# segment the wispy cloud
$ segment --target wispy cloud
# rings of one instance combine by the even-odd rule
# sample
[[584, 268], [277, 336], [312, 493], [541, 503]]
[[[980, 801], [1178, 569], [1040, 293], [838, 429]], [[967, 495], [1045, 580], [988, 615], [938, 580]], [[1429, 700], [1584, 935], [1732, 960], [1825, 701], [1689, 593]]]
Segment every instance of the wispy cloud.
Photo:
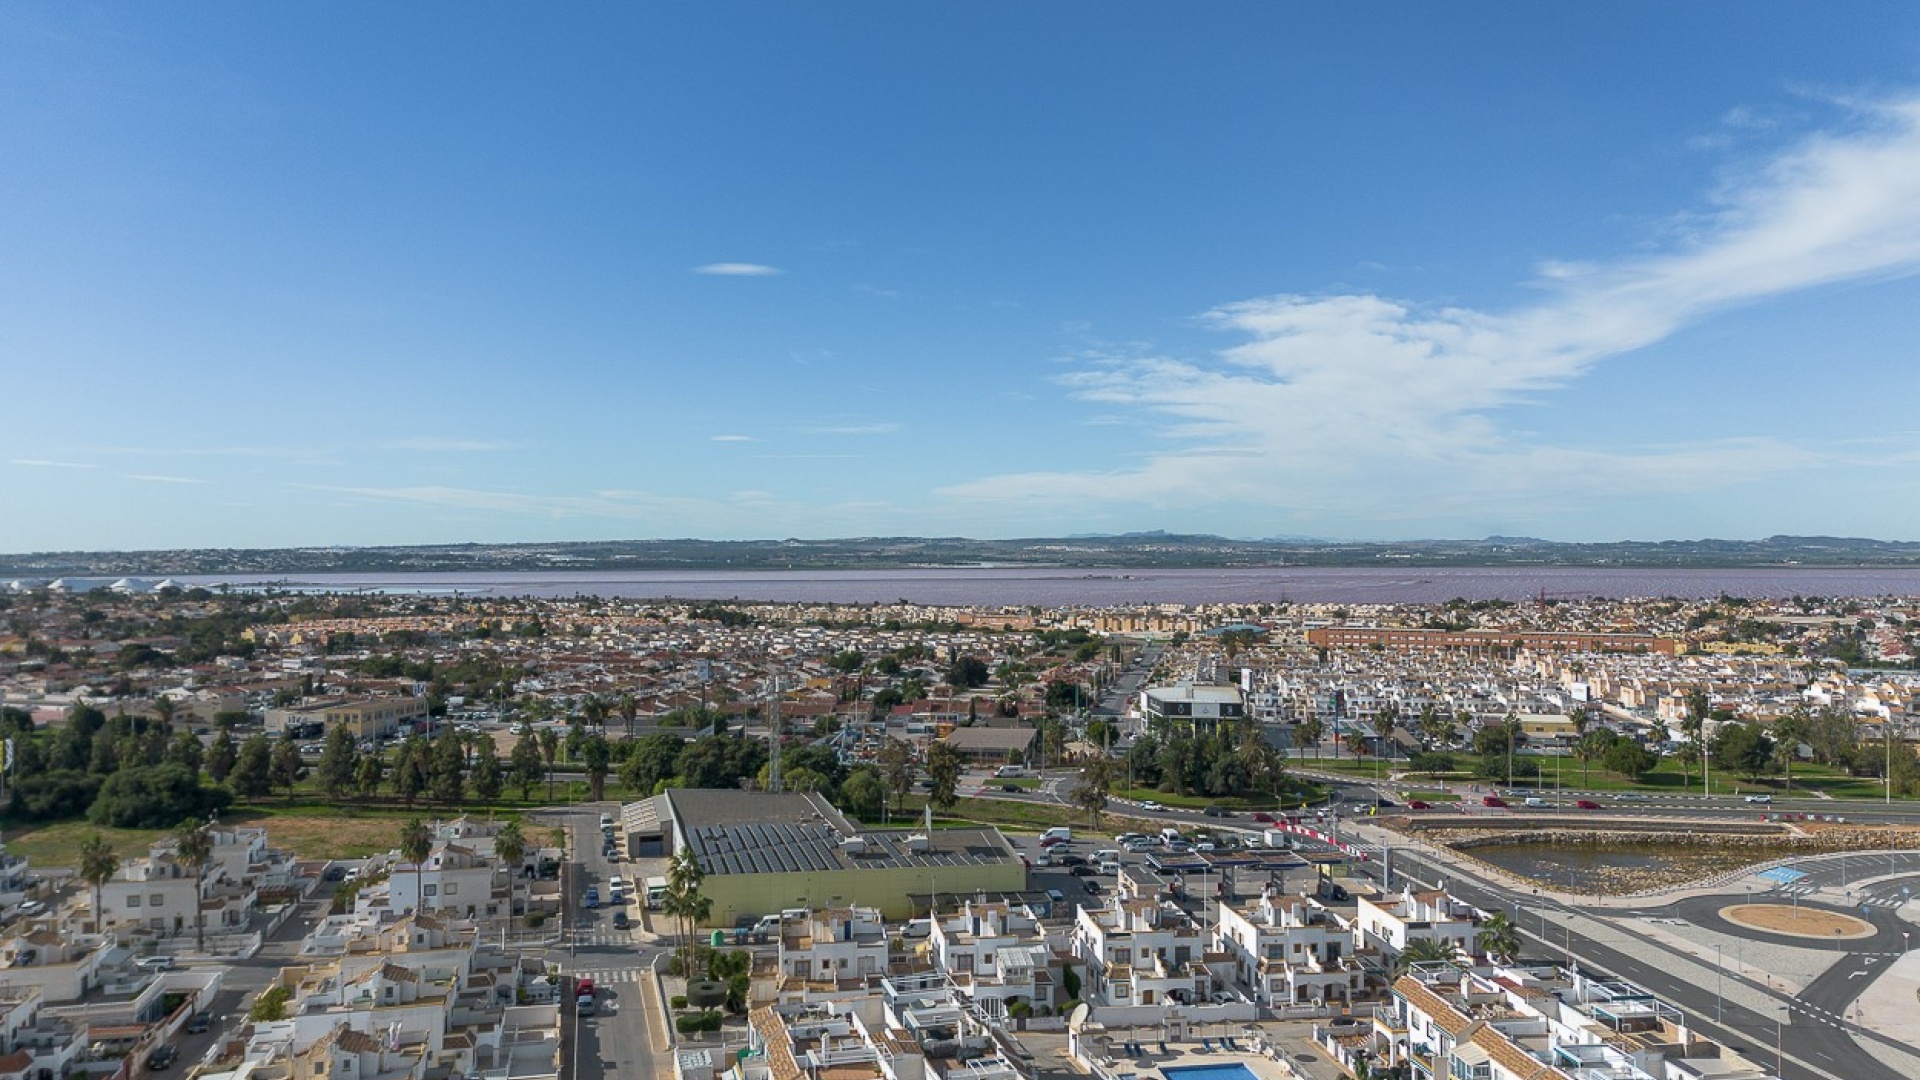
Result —
[[1920, 265], [1920, 97], [1852, 107], [1848, 129], [1809, 137], [1713, 193], [1711, 212], [1690, 222], [1687, 236], [1657, 254], [1544, 267], [1537, 304], [1503, 312], [1419, 304], [1367, 294], [1276, 296], [1223, 305], [1205, 314], [1204, 323], [1242, 340], [1209, 359], [1124, 355], [1080, 364], [1059, 380], [1077, 397], [1144, 417], [1172, 444], [1137, 467], [1099, 473], [1039, 472], [991, 477], [946, 488], [945, 495], [1000, 501], [1132, 499], [1162, 508], [1244, 500], [1284, 509], [1305, 505], [1387, 515], [1409, 506], [1425, 517], [1451, 498], [1492, 507], [1538, 500], [1548, 493], [1691, 492], [1799, 468], [1824, 460], [1824, 451], [1768, 437], [1599, 451], [1566, 448], [1497, 426], [1495, 411], [1565, 387], [1608, 358], [1646, 347], [1717, 311], [1835, 282], [1912, 274]]
[[517, 449], [520, 444], [506, 441], [450, 437], [417, 436], [388, 442], [382, 447], [388, 450], [433, 453], [469, 453], [499, 451]]
[[700, 275], [735, 277], [759, 277], [776, 276], [784, 273], [781, 269], [770, 265], [744, 262], [717, 262], [694, 267], [693, 272]]
[[45, 459], [11, 459], [8, 464], [24, 467], [72, 469], [92, 469], [98, 467], [92, 463], [73, 462]]
[[753, 436], [742, 434], [717, 434], [710, 437], [710, 440], [716, 442], [752, 442], [757, 441]]
[[874, 422], [859, 424], [809, 426], [798, 429], [801, 434], [816, 436], [876, 436], [896, 433], [903, 428], [899, 422]]
[[123, 478], [140, 482], [168, 484], [200, 485], [209, 483], [206, 479], [169, 475], [147, 474], [125, 474]]

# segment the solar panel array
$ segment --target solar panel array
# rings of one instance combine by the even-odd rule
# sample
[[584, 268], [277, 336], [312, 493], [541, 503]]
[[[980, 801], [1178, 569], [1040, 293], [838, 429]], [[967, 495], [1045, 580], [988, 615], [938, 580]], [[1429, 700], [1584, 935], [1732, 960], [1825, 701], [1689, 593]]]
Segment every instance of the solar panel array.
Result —
[[699, 826], [690, 831], [688, 841], [708, 874], [785, 873], [898, 866], [953, 866], [1005, 861], [1007, 857], [989, 847], [957, 847], [953, 833], [940, 835], [933, 850], [910, 853], [901, 834], [863, 833], [864, 851], [856, 854], [840, 848], [841, 834], [830, 826], [817, 822], [772, 822], [755, 824]]

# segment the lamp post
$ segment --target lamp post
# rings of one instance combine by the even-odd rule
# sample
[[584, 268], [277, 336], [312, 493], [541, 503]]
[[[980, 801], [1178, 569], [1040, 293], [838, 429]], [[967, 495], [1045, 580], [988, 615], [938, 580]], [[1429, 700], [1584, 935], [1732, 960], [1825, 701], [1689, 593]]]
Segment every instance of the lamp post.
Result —
[[1716, 1023], [1720, 1023], [1722, 1019], [1722, 1006], [1723, 1002], [1722, 989], [1723, 966], [1721, 944], [1715, 943], [1716, 959]]

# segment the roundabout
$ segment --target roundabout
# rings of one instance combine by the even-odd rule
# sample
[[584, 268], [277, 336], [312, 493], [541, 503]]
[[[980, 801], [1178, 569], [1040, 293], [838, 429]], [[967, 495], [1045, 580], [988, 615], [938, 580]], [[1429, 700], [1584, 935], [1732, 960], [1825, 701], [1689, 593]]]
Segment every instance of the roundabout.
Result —
[[1744, 903], [1722, 907], [1715, 913], [1723, 920], [1733, 925], [1784, 936], [1829, 941], [1849, 941], [1874, 937], [1879, 931], [1873, 924], [1852, 915], [1820, 907]]

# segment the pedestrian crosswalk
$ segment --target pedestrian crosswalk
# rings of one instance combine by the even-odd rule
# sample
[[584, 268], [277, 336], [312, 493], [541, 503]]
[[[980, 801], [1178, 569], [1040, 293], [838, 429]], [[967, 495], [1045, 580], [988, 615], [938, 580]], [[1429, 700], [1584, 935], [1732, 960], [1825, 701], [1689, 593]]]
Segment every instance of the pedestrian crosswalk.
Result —
[[615, 946], [628, 947], [640, 944], [633, 929], [597, 928], [575, 930], [574, 944], [581, 946]]
[[630, 966], [613, 968], [591, 968], [568, 972], [576, 978], [592, 979], [596, 984], [605, 985], [641, 982], [649, 973], [649, 969], [643, 966]]

